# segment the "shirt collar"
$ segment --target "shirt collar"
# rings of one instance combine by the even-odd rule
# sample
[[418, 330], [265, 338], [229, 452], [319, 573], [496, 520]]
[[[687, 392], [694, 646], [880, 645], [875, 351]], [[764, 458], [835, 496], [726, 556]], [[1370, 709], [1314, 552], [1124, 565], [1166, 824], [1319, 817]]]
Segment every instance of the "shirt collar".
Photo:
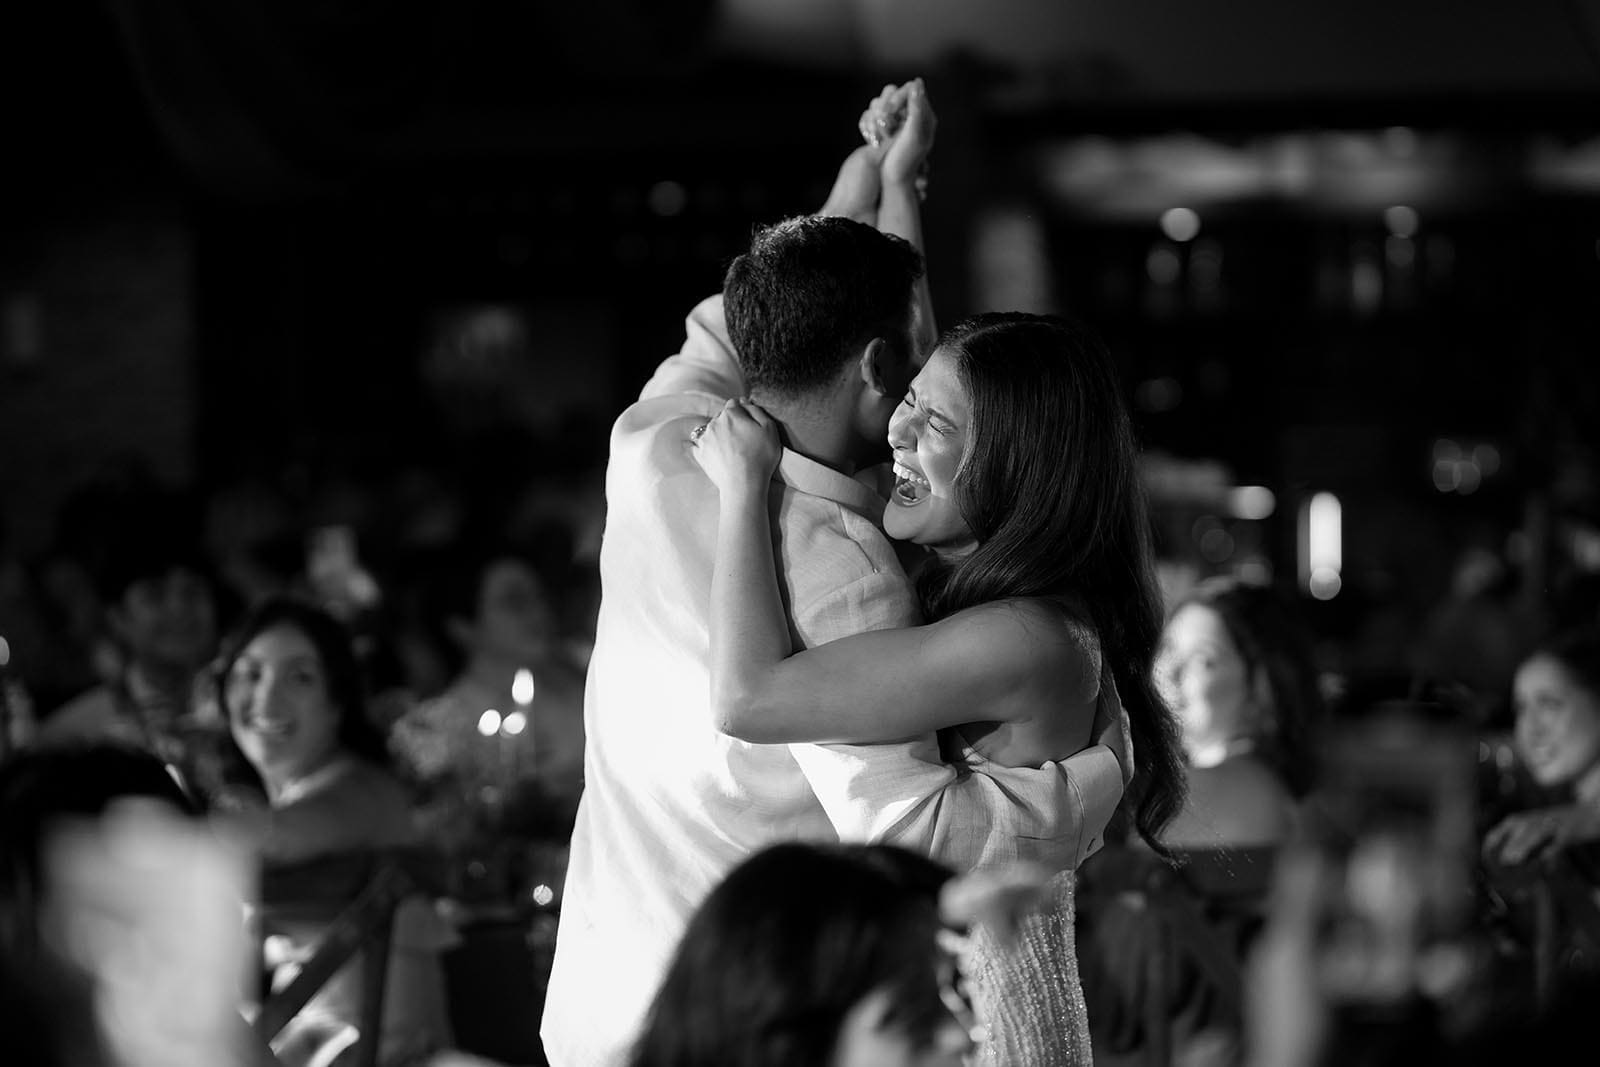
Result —
[[869, 468], [854, 478], [791, 450], [784, 448], [774, 476], [784, 484], [801, 493], [830, 500], [852, 511], [881, 528], [885, 500], [876, 487], [878, 468]]

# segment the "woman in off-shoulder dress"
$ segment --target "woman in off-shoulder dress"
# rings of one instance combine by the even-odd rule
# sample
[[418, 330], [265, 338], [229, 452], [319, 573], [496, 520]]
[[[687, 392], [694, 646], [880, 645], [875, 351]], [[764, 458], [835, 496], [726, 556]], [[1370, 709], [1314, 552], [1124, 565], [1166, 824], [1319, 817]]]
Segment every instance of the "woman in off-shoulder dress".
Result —
[[[1138, 833], [1159, 850], [1159, 833], [1183, 802], [1183, 770], [1177, 723], [1154, 689], [1151, 667], [1162, 620], [1129, 419], [1109, 354], [1085, 329], [1059, 317], [999, 312], [970, 318], [943, 335], [889, 423], [895, 482], [883, 515], [887, 534], [926, 550], [916, 576], [927, 622], [919, 627], [868, 632], [800, 651], [792, 649], [775, 567], [768, 510], [769, 483], [783, 446], [775, 422], [754, 402], [733, 399], [696, 439], [692, 452], [718, 486], [720, 519], [711, 619], [713, 708], [725, 732], [752, 743], [872, 743], [941, 730], [947, 760], [987, 763], [986, 771], [1044, 766], [1096, 743], [1096, 719], [1121, 718], [1135, 758], [1122, 804]], [[979, 1056], [990, 1064], [1087, 1064], [1091, 1058], [1073, 938], [1074, 842], [1065, 842], [1042, 908], [1024, 922], [1015, 942], [1002, 943], [980, 925], [971, 936], [967, 968], [983, 1028]]]

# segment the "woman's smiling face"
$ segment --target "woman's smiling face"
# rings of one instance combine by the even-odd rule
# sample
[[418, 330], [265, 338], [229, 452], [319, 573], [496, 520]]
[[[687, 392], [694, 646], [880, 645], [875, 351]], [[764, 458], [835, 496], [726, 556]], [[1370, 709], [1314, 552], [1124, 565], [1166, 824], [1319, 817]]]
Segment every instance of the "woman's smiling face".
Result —
[[966, 453], [971, 426], [971, 399], [958, 373], [955, 354], [942, 347], [934, 351], [890, 419], [888, 437], [894, 460], [895, 486], [884, 514], [885, 531], [892, 537], [921, 545], [946, 558], [964, 556], [976, 547], [975, 537], [960, 510], [956, 495], [956, 480]]
[[1515, 739], [1519, 750], [1534, 779], [1545, 787], [1574, 783], [1600, 762], [1600, 695], [1587, 688], [1560, 660], [1548, 655], [1534, 655], [1519, 668], [1514, 679]]
[[281, 624], [264, 629], [247, 644], [227, 670], [225, 693], [230, 728], [241, 751], [269, 784], [303, 777], [327, 763], [337, 753], [340, 711], [330, 694], [325, 668], [313, 642], [297, 626]]

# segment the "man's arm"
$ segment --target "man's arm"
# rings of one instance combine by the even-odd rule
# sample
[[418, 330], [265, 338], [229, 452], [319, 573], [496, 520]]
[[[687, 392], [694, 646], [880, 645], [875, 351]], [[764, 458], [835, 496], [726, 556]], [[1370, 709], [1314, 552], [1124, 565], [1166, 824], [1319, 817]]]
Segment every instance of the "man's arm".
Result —
[[[745, 395], [745, 383], [727, 327], [722, 293], [703, 299], [685, 319], [685, 339], [679, 351], [662, 362], [641, 391], [640, 400], [681, 393], [698, 393], [724, 400]], [[864, 145], [850, 153], [841, 164], [832, 191], [818, 214], [846, 216], [873, 224], [877, 221], [880, 186], [879, 168], [884, 150]]]
[[[841, 163], [828, 198], [815, 214], [848, 217], [908, 240], [921, 253], [923, 249], [919, 195], [915, 189], [915, 176], [932, 145], [935, 121], [919, 79], [893, 91], [907, 100], [907, 118], [902, 129], [885, 145], [861, 145], [849, 153]], [[679, 393], [703, 393], [723, 400], [744, 395], [747, 390], [727, 328], [721, 293], [702, 300], [686, 318], [686, 336], [681, 350], [661, 363], [642, 390], [639, 400]], [[934, 324], [925, 275], [918, 283], [919, 318], [917, 339], [922, 356], [932, 349]]]
[[680, 351], [661, 363], [641, 391], [639, 400], [684, 393], [700, 393], [724, 400], [745, 394], [744, 380], [727, 330], [722, 295], [718, 293], [701, 301], [685, 319], [685, 339]]
[[[1091, 746], [1067, 759], [1038, 768], [1006, 768], [981, 762], [959, 767], [944, 763], [934, 734], [905, 743], [869, 745], [794, 745], [790, 748], [842, 840], [891, 842], [930, 855], [963, 871], [1023, 859], [1057, 868], [1076, 865], [1100, 847], [1105, 827], [1120, 800], [1132, 765], [1120, 701], [1107, 671]], [[846, 586], [826, 603], [807, 607], [795, 625], [807, 646], [863, 630], [912, 624], [917, 617], [910, 592], [898, 575], [878, 574]]]

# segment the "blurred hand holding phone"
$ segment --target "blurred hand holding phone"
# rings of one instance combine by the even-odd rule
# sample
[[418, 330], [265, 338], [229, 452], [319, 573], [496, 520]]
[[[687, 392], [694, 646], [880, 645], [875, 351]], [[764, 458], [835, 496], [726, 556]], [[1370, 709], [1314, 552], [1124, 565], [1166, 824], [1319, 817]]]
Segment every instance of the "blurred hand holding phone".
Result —
[[1316, 1067], [1425, 1062], [1428, 1053], [1476, 1024], [1490, 954], [1477, 921], [1477, 751], [1472, 723], [1446, 706], [1417, 701], [1380, 701], [1331, 717], [1318, 744], [1321, 758], [1316, 787], [1307, 802], [1304, 834], [1280, 854], [1269, 914], [1249, 960], [1246, 991], [1249, 1061], [1252, 1067]]
[[1470, 721], [1445, 706], [1415, 701], [1382, 701], [1334, 719], [1324, 737], [1318, 786], [1310, 800], [1308, 828], [1326, 866], [1330, 892], [1319, 930], [1318, 965], [1321, 984], [1334, 1003], [1380, 1007], [1399, 1004], [1417, 996], [1436, 1001], [1450, 997], [1472, 975], [1474, 954], [1477, 775], [1476, 739]]

